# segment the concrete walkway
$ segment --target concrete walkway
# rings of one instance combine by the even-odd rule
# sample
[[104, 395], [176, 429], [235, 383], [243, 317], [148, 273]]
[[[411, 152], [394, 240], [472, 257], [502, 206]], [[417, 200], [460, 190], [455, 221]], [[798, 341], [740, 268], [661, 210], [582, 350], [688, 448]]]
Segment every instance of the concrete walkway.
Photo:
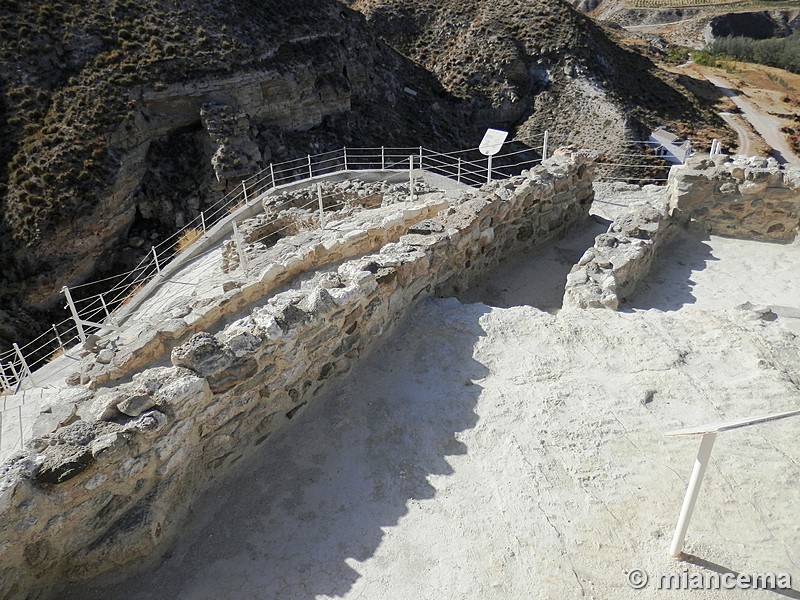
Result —
[[[652, 576], [683, 571], [788, 572], [800, 578], [800, 535], [796, 521], [800, 459], [795, 425], [787, 421], [720, 437], [687, 541], [687, 549], [704, 567], [671, 560], [667, 549], [696, 449], [693, 441], [666, 441], [663, 431], [746, 414], [784, 410], [796, 403], [781, 370], [800, 366], [796, 352], [788, 355], [780, 328], [770, 323], [767, 334], [710, 315], [567, 310], [554, 317], [529, 307], [498, 309], [446, 299], [424, 302], [402, 328], [281, 435], [215, 489], [195, 502], [189, 528], [168, 555], [122, 583], [75, 588], [58, 595], [65, 600], [119, 598], [138, 600], [294, 599], [327, 598], [394, 600], [565, 598], [657, 599], [667, 591], [630, 589], [626, 573], [640, 567]], [[670, 590], [670, 598], [719, 599], [720, 591]], [[751, 598], [750, 592], [730, 590], [725, 598]]]

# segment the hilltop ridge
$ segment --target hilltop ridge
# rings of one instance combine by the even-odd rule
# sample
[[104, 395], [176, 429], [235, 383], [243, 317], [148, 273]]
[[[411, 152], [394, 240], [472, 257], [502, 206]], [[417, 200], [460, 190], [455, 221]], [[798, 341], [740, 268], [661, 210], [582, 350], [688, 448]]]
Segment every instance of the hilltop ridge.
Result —
[[645, 138], [654, 127], [666, 123], [685, 136], [696, 135], [703, 127], [720, 127], [719, 118], [707, 108], [698, 104], [673, 76], [658, 69], [648, 58], [624, 48], [610, 32], [562, 0], [525, 2], [509, 0], [487, 3], [476, 0], [429, 2], [406, 0], [357, 0], [351, 5], [365, 14], [373, 27], [387, 42], [437, 75], [446, 90], [497, 117], [498, 111], [521, 138], [547, 128], [561, 133], [560, 141], [604, 148], [618, 147], [621, 141]]

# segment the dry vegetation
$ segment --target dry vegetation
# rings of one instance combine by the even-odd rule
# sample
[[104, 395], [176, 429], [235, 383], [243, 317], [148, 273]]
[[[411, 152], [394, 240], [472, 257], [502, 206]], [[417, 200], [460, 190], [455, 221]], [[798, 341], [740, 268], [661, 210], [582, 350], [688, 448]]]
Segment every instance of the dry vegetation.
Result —
[[800, 1], [796, 0], [627, 0], [623, 3], [636, 8], [660, 9], [675, 8], [702, 8], [706, 7], [736, 10], [780, 10], [800, 7]]
[[203, 234], [202, 230], [194, 228], [188, 228], [179, 237], [176, 244], [175, 252], [180, 252], [191, 246], [194, 242], [200, 238]]
[[[262, 3], [250, 0], [203, 3], [185, 1], [127, 0], [72, 2], [61, 0], [34, 2], [7, 0], [0, 4], [0, 134], [5, 142], [0, 148], [0, 196], [6, 231], [18, 242], [33, 244], [53, 223], [91, 211], [97, 192], [108, 187], [119, 163], [108, 141], [109, 133], [121, 128], [131, 129], [140, 86], [157, 89], [171, 83], [255, 67], [263, 55], [278, 50], [271, 34], [282, 28], [286, 35], [310, 34], [308, 18], [292, 27], [297, 10], [278, 1]], [[324, 2], [313, 0], [306, 9], [324, 13]]]
[[[499, 2], [481, 2], [477, 0], [454, 0], [419, 2], [415, 0], [356, 0], [352, 5], [366, 14], [368, 19], [390, 44], [438, 75], [448, 91], [481, 107], [506, 109], [512, 118], [522, 111], [520, 105], [529, 111], [532, 134], [561, 121], [571, 124], [570, 135], [591, 128], [591, 136], [566, 136], [564, 141], [602, 145], [614, 142], [619, 130], [614, 127], [614, 116], [601, 117], [597, 123], [588, 123], [595, 97], [607, 99], [624, 118], [626, 133], [637, 139], [658, 125], [666, 124], [686, 137], [693, 137], [710, 127], [721, 129], [725, 126], [708, 107], [697, 101], [676, 78], [661, 70], [639, 53], [621, 47], [622, 37], [603, 28], [564, 2], [506, 0]], [[575, 102], [575, 86], [587, 88], [577, 80], [582, 80], [598, 92], [587, 91], [582, 101]]]

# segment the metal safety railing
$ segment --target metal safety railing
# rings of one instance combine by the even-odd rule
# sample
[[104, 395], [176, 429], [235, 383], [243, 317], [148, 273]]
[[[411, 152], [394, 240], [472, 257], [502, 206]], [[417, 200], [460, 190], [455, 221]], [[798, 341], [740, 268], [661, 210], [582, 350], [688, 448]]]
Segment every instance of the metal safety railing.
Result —
[[[344, 148], [270, 164], [265, 168], [242, 182], [167, 238], [153, 245], [134, 268], [126, 272], [62, 288], [69, 316], [24, 345], [13, 344], [13, 348], [0, 354], [0, 393], [18, 390], [25, 380], [36, 386], [36, 371], [61, 354], [66, 354], [77, 344], [85, 343], [90, 334], [103, 330], [117, 330], [116, 312], [133, 298], [147, 283], [162, 275], [165, 268], [179, 255], [207, 237], [212, 228], [230, 219], [232, 239], [242, 245], [234, 216], [239, 209], [255, 204], [265, 195], [287, 185], [345, 171], [408, 171], [411, 179], [419, 169], [443, 176], [463, 185], [478, 187], [490, 181], [514, 176], [541, 163], [558, 137], [546, 131], [525, 140], [507, 142], [510, 151], [492, 156], [490, 161], [475, 148], [450, 152], [439, 152], [423, 147], [404, 147]], [[647, 149], [648, 140], [627, 143], [625, 152], [618, 152], [610, 156], [600, 153], [597, 180], [621, 180], [640, 183], [658, 183], [666, 180], [667, 170]], [[241, 252], [240, 264], [247, 268], [246, 253]], [[320, 210], [320, 221], [324, 224], [324, 211]]]

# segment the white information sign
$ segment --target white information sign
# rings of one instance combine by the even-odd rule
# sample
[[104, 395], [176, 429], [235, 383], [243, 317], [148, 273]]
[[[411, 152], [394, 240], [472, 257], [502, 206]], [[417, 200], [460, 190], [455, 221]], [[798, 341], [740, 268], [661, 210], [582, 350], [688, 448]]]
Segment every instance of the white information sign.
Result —
[[499, 152], [508, 135], [508, 132], [489, 128], [486, 132], [479, 146], [479, 151], [486, 156], [493, 156]]

